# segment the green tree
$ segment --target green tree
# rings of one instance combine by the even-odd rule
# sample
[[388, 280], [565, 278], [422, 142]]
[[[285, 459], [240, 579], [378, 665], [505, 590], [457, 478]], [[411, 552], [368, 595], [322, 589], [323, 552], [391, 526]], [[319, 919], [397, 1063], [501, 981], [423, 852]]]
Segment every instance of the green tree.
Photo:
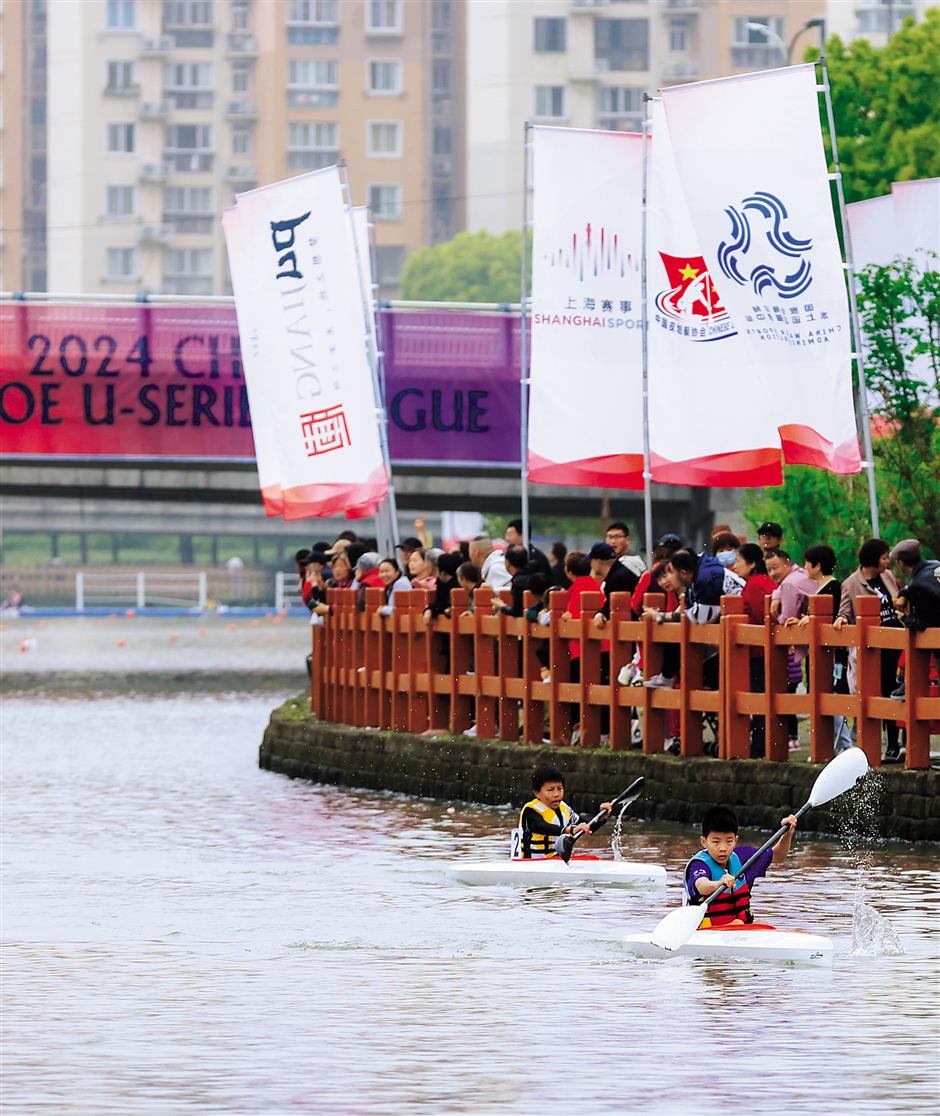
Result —
[[521, 233], [513, 230], [497, 237], [483, 230], [475, 233], [462, 232], [449, 241], [430, 247], [423, 247], [411, 255], [407, 261], [402, 276], [401, 297], [408, 300], [437, 301], [518, 303], [520, 298], [520, 267]]
[[[928, 9], [922, 22], [906, 19], [901, 29], [880, 50], [861, 37], [846, 45], [835, 35], [826, 43], [826, 56], [847, 202], [889, 194], [892, 182], [940, 176], [940, 9]], [[805, 55], [810, 61], [818, 57], [819, 51], [812, 47]]]
[[[936, 255], [928, 254], [925, 268], [911, 260], [899, 259], [886, 266], [869, 265], [859, 276], [859, 311], [866, 338], [866, 371], [874, 434], [874, 452], [882, 537], [890, 541], [915, 535], [934, 553], [940, 553], [940, 273], [936, 269]], [[840, 477], [808, 467], [786, 467], [784, 486], [752, 494], [745, 503], [745, 513], [755, 526], [764, 518], [782, 522], [795, 556], [810, 544], [826, 541], [833, 545], [843, 572], [854, 567], [858, 545], [870, 534], [867, 484], [862, 476]]]

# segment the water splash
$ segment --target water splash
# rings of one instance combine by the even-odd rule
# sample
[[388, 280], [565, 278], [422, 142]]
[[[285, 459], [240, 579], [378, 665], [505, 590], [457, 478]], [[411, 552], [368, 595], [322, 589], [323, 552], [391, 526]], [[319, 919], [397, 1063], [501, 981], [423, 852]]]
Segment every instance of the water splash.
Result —
[[628, 801], [622, 807], [616, 818], [611, 835], [611, 849], [614, 861], [621, 861], [625, 859], [622, 848], [623, 817], [630, 804]]
[[863, 899], [861, 889], [856, 893], [853, 909], [851, 945], [848, 956], [861, 957], [894, 956], [903, 955], [905, 951], [898, 935], [889, 921]]
[[850, 791], [842, 795], [831, 804], [831, 815], [842, 843], [848, 853], [854, 854], [863, 860], [870, 855], [872, 849], [885, 844], [885, 840], [878, 832], [878, 816], [885, 789], [885, 778], [879, 769], [872, 768]]

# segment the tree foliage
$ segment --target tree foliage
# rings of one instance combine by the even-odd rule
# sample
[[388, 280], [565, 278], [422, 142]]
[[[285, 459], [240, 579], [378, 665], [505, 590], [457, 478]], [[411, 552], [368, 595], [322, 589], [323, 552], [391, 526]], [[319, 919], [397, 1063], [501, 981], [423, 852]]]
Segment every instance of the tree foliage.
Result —
[[[899, 259], [886, 266], [871, 265], [859, 274], [859, 311], [866, 339], [866, 372], [874, 435], [873, 445], [882, 537], [890, 541], [917, 536], [929, 551], [940, 555], [940, 275], [935, 254], [925, 254], [925, 267], [910, 259]], [[764, 518], [782, 522], [795, 555], [807, 546], [824, 541], [834, 546], [843, 572], [855, 566], [857, 546], [870, 534], [867, 483], [863, 476], [839, 477], [806, 466], [786, 467], [784, 486], [751, 495], [744, 511], [755, 526]]]
[[[847, 45], [836, 35], [826, 43], [826, 59], [829, 72], [836, 130], [847, 202], [889, 194], [892, 182], [940, 176], [940, 20], [940, 10], [931, 7], [919, 23], [909, 17], [883, 48], [877, 48], [862, 37]], [[819, 56], [815, 47], [806, 53], [809, 60]]]
[[460, 233], [451, 240], [431, 247], [423, 247], [412, 254], [406, 263], [402, 276], [401, 295], [403, 299], [437, 301], [518, 303], [520, 299], [520, 267], [521, 233], [513, 230], [498, 237], [484, 231]]

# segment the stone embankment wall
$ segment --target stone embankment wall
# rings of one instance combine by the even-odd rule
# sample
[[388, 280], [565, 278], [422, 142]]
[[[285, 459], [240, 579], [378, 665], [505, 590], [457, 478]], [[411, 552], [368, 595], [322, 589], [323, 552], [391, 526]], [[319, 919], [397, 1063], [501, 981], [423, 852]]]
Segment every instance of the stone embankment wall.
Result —
[[[548, 760], [563, 770], [573, 792], [570, 801], [579, 812], [592, 812], [598, 804], [641, 775], [645, 777], [644, 797], [633, 807], [635, 816], [689, 823], [699, 822], [707, 806], [720, 803], [735, 807], [742, 825], [776, 830], [782, 814], [805, 803], [819, 768], [808, 763], [695, 759], [596, 749], [543, 747], [449, 736], [417, 736], [404, 733], [371, 731], [318, 721], [308, 713], [305, 698], [292, 699], [273, 712], [260, 749], [259, 766], [291, 777], [331, 784], [494, 805], [524, 802], [533, 766]], [[831, 834], [858, 827], [862, 833], [909, 840], [940, 840], [940, 772], [885, 768], [874, 774], [864, 793], [865, 801], [856, 819], [845, 800], [808, 813], [801, 821], [802, 830]]]

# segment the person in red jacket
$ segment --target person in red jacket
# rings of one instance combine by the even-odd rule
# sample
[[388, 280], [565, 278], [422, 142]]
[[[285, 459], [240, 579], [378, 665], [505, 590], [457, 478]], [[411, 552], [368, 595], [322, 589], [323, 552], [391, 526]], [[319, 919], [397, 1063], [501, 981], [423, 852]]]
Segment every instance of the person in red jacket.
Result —
[[[739, 547], [733, 569], [746, 582], [741, 595], [750, 624], [764, 624], [765, 602], [776, 587], [776, 582], [768, 575], [763, 548], [755, 543], [746, 543]], [[765, 754], [766, 723], [762, 716], [751, 717], [750, 750], [751, 758], [763, 758]], [[763, 655], [759, 648], [752, 648], [750, 656], [750, 692], [763, 692], [765, 684], [765, 675]]]

